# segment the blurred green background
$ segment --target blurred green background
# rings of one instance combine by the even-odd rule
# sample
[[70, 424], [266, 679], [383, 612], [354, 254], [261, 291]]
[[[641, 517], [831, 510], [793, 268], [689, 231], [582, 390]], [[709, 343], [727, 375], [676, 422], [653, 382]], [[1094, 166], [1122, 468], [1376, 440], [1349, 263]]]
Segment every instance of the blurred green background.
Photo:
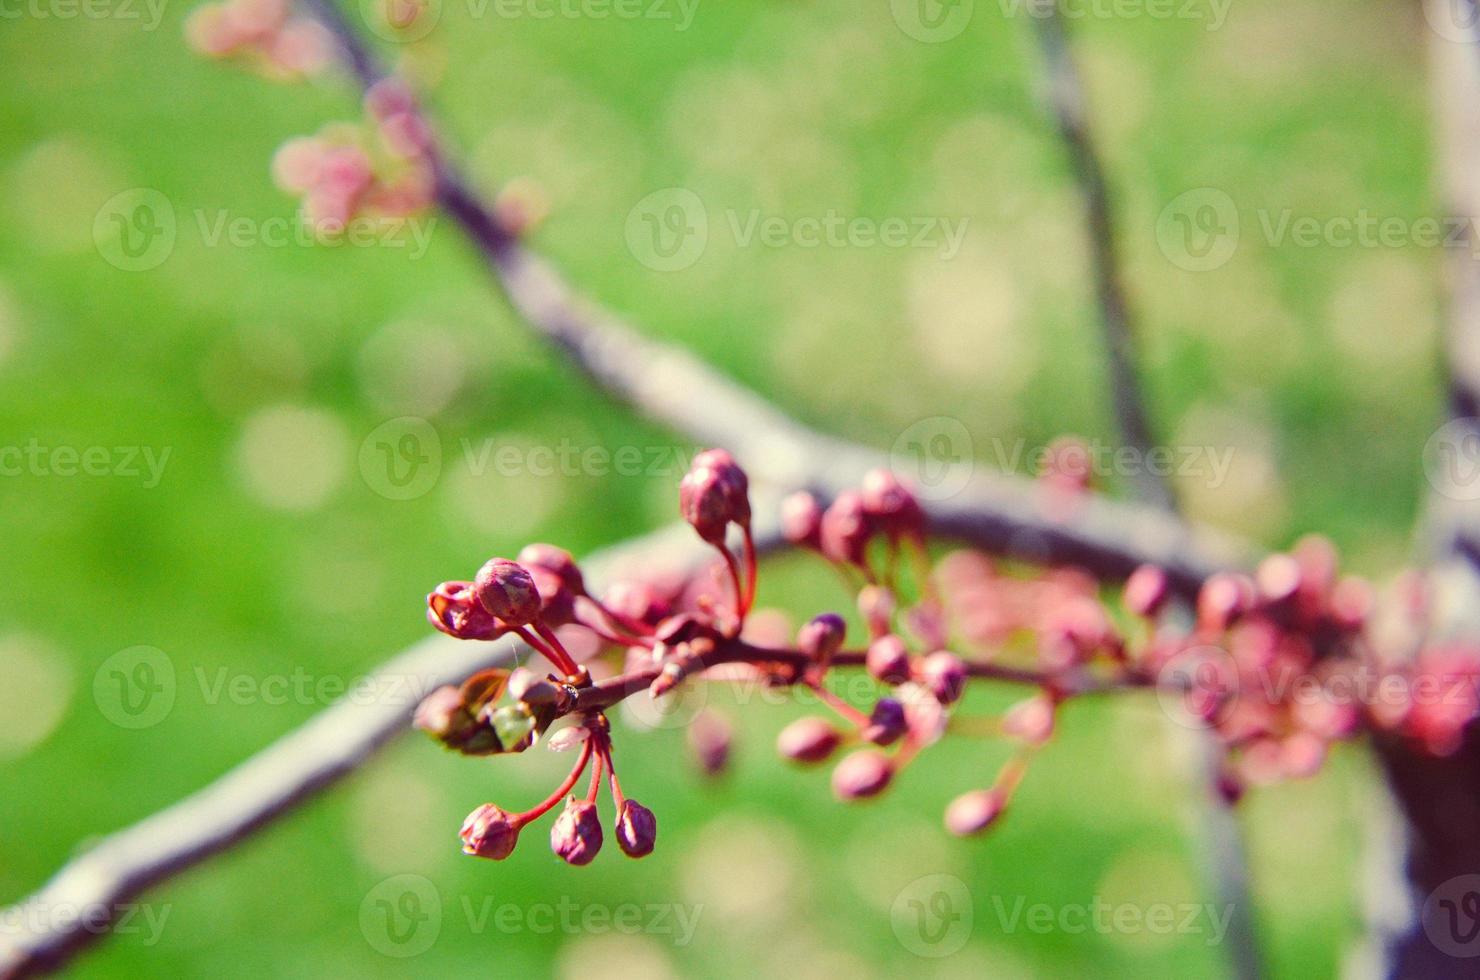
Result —
[[[514, 322], [456, 229], [439, 221], [424, 256], [403, 248], [231, 245], [206, 234], [219, 218], [291, 218], [296, 202], [272, 188], [267, 165], [281, 141], [360, 114], [346, 79], [288, 86], [190, 55], [181, 37], [190, 3], [167, 0], [155, 30], [149, 14], [69, 18], [10, 4], [0, 41], [0, 444], [170, 450], [162, 478], [21, 474], [0, 479], [0, 665], [0, 901], [29, 893], [83, 842], [184, 796], [314, 713], [317, 699], [212, 698], [220, 677], [352, 680], [427, 631], [420, 599], [431, 585], [536, 539], [587, 552], [671, 519], [678, 475], [481, 474], [464, 446], [692, 447], [608, 404]], [[686, 30], [667, 19], [573, 18], [447, 0], [428, 38], [397, 50], [479, 187], [533, 177], [552, 209], [532, 240], [587, 291], [658, 337], [692, 348], [811, 424], [882, 448], [923, 417], [962, 419], [983, 465], [997, 465], [993, 440], [1039, 446], [1064, 431], [1111, 439], [1085, 255], [1066, 159], [1036, 98], [1031, 24], [1011, 4], [981, 2], [955, 37], [918, 41], [884, 0], [700, 1]], [[459, 759], [408, 737], [346, 783], [245, 845], [145, 896], [165, 929], [108, 940], [74, 965], [77, 976], [705, 975], [1218, 976], [1224, 952], [1204, 934], [1009, 929], [1001, 909], [1209, 902], [1197, 857], [1185, 744], [1152, 701], [1074, 705], [997, 835], [962, 843], [939, 829], [943, 805], [993, 772], [1001, 748], [959, 739], [928, 754], [888, 798], [856, 810], [833, 803], [823, 775], [783, 768], [769, 742], [800, 709], [753, 707], [740, 714], [735, 768], [718, 783], [698, 778], [674, 729], [619, 738], [625, 782], [663, 824], [655, 856], [566, 869], [534, 838], [503, 866], [460, 857], [454, 834], [464, 813], [487, 798], [513, 806], [543, 795], [563, 760], [543, 752], [490, 764]], [[1434, 212], [1424, 67], [1428, 31], [1416, 7], [1373, 0], [1238, 0], [1222, 16], [1193, 2], [1190, 16], [1092, 16], [1071, 23], [1116, 197], [1154, 415], [1168, 443], [1233, 449], [1228, 479], [1182, 481], [1189, 511], [1273, 546], [1323, 528], [1359, 571], [1382, 575], [1403, 559], [1422, 484], [1420, 451], [1438, 416], [1439, 249], [1275, 243], [1260, 227], [1265, 215], [1426, 217]], [[1360, 933], [1357, 893], [1362, 825], [1375, 784], [1360, 750], [1344, 748], [1319, 780], [1257, 792], [1244, 808], [1267, 957], [1277, 976], [1337, 973]], [[725, 215], [817, 216], [831, 208], [851, 217], [934, 216], [969, 222], [960, 255], [910, 248], [739, 245]], [[644, 266], [627, 246], [628, 213], [650, 192], [676, 186], [697, 192], [710, 213], [710, 246], [693, 266], [667, 274]], [[1178, 267], [1156, 235], [1158, 214], [1185, 190], [1213, 187], [1237, 204], [1243, 232], [1228, 262], [1203, 273]], [[174, 250], [155, 269], [129, 272], [104, 260], [92, 233], [104, 203], [131, 187], [158, 191], [179, 220]], [[951, 956], [919, 957], [897, 937], [890, 909], [913, 881], [942, 872], [969, 883], [975, 909], [967, 943]], [[427, 418], [442, 441], [441, 478], [414, 500], [387, 499], [358, 465], [367, 436], [402, 415]], [[168, 716], [136, 730], [110, 722], [95, 693], [105, 660], [138, 644], [163, 650], [178, 677]], [[443, 907], [436, 941], [413, 958], [384, 956], [361, 921], [385, 879], [406, 873], [430, 881]], [[695, 935], [498, 926], [481, 911], [559, 905], [659, 905], [699, 911]], [[810, 562], [786, 559], [763, 573], [763, 599], [801, 616], [846, 600]]]

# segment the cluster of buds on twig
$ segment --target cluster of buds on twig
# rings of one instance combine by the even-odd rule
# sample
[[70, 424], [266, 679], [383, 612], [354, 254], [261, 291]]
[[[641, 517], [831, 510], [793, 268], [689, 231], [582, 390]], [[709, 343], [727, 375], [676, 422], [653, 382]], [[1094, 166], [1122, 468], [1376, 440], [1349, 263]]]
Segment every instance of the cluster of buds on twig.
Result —
[[331, 238], [342, 233], [356, 216], [367, 215], [382, 219], [403, 218], [420, 213], [432, 205], [436, 182], [432, 135], [410, 91], [397, 78], [381, 81], [368, 90], [364, 99], [366, 124], [334, 124], [314, 136], [293, 138], [279, 148], [272, 162], [273, 179], [282, 190], [302, 197], [303, 220], [321, 237]]
[[213, 58], [234, 58], [243, 60], [268, 76], [289, 80], [316, 75], [328, 66], [333, 56], [334, 40], [324, 27], [312, 17], [291, 15], [291, 0], [225, 0], [202, 5], [193, 12], [186, 25], [187, 40], [196, 51]]
[[[812, 767], [840, 757], [832, 771], [832, 792], [843, 801], [867, 800], [887, 790], [921, 753], [949, 733], [1005, 738], [1017, 749], [995, 773], [948, 804], [943, 822], [956, 835], [977, 834], [1000, 821], [1035, 756], [1054, 738], [1061, 706], [1076, 697], [1120, 689], [1155, 689], [1171, 711], [1214, 733], [1225, 754], [1222, 788], [1231, 803], [1247, 785], [1311, 775], [1319, 769], [1332, 743], [1372, 728], [1398, 732], [1437, 752], [1450, 750], [1479, 707], [1480, 660], [1471, 653], [1442, 652], [1404, 661], [1379, 658], [1369, 634], [1374, 592], [1360, 579], [1338, 576], [1334, 549], [1314, 537], [1262, 563], [1255, 575], [1219, 574], [1204, 583], [1192, 604], [1180, 604], [1164, 571], [1147, 565], [1128, 578], [1116, 609], [1087, 571], [1071, 567], [1007, 570], [979, 551], [931, 556], [925, 512], [911, 490], [889, 471], [875, 470], [825, 505], [808, 492], [794, 494], [781, 503], [784, 536], [832, 565], [854, 598], [865, 638], [850, 647], [845, 617], [828, 611], [804, 623], [791, 643], [760, 644], [748, 628], [757, 595], [757, 560], [746, 474], [727, 452], [700, 452], [679, 487], [680, 514], [718, 557], [709, 569], [677, 587], [623, 581], [595, 598], [571, 555], [550, 545], [530, 545], [513, 561], [494, 558], [470, 581], [443, 582], [428, 598], [428, 618], [437, 629], [462, 639], [520, 638], [549, 663], [549, 673], [484, 671], [460, 687], [436, 691], [417, 711], [417, 724], [449, 747], [472, 756], [524, 751], [567, 716], [574, 720], [547, 737], [550, 748], [580, 751], [571, 773], [546, 801], [519, 815], [487, 803], [469, 816], [462, 834], [467, 853], [504, 858], [523, 826], [558, 805], [588, 768], [594, 771], [585, 797], [570, 797], [552, 832], [552, 848], [564, 861], [584, 865], [603, 839], [595, 804], [603, 773], [610, 779], [619, 845], [631, 856], [650, 852], [656, 828], [651, 813], [623, 797], [612, 766], [611, 731], [604, 711], [638, 691], [661, 698], [685, 683], [745, 680], [810, 691], [832, 716], [800, 718], [780, 732], [776, 749], [791, 762]], [[1411, 698], [1392, 708], [1327, 696], [1359, 670], [1414, 680], [1439, 664], [1471, 681], [1462, 705], [1435, 707]], [[997, 717], [962, 716], [960, 703], [972, 679], [1028, 687], [1028, 694]], [[690, 733], [708, 768], [720, 766], [728, 751], [728, 726], [704, 715]], [[866, 671], [873, 694], [860, 706], [827, 686], [834, 671]], [[584, 633], [578, 661], [556, 631]], [[1310, 685], [1268, 683], [1291, 672], [1313, 679], [1316, 698]]]

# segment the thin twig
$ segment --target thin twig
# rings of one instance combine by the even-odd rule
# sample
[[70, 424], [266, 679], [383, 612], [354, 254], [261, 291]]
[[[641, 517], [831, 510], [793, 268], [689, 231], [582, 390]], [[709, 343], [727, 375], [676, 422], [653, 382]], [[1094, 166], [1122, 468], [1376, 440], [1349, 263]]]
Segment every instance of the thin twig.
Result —
[[[1087, 124], [1086, 89], [1071, 51], [1058, 0], [1039, 0], [1032, 8], [1035, 31], [1043, 58], [1046, 96], [1072, 164], [1082, 200], [1114, 410], [1124, 444], [1149, 454], [1154, 442], [1139, 376], [1135, 332], [1123, 286], [1107, 180]], [[1218, 902], [1229, 911], [1227, 946], [1236, 977], [1258, 978], [1260, 967], [1245, 849], [1236, 815], [1218, 791], [1222, 753], [1212, 733], [1197, 733], [1196, 777], [1205, 791], [1198, 803], [1203, 860]], [[1176, 499], [1170, 481], [1142, 467], [1136, 469], [1136, 486], [1140, 499], [1167, 512], [1177, 512]], [[1187, 622], [1190, 612], [1185, 605], [1169, 614]]]
[[[1135, 358], [1135, 333], [1122, 279], [1106, 178], [1086, 122], [1085, 91], [1069, 46], [1057, 0], [1041, 0], [1030, 7], [1043, 60], [1045, 95], [1072, 163], [1083, 206], [1113, 404], [1122, 442], [1146, 455], [1155, 445]], [[1134, 472], [1139, 498], [1171, 511], [1175, 498], [1170, 482], [1143, 465]]]

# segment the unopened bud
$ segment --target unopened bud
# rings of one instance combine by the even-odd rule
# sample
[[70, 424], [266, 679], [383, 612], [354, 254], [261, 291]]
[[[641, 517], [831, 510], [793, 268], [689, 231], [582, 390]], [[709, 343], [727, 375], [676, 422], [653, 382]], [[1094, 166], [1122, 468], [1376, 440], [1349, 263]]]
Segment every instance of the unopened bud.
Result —
[[509, 813], [491, 803], [485, 803], [470, 813], [463, 823], [460, 833], [464, 853], [494, 860], [501, 860], [509, 856], [517, 844], [519, 827]]
[[1142, 565], [1136, 569], [1126, 581], [1123, 592], [1123, 602], [1127, 609], [1136, 615], [1147, 618], [1155, 617], [1164, 607], [1169, 595], [1169, 582], [1166, 573], [1159, 567], [1152, 565]]
[[839, 494], [823, 514], [820, 529], [820, 544], [824, 555], [835, 561], [860, 565], [865, 563], [868, 542], [872, 532], [872, 522], [864, 508], [862, 496], [859, 492], [850, 490]]
[[568, 864], [582, 866], [589, 863], [599, 851], [603, 841], [603, 835], [596, 806], [589, 801], [572, 798], [568, 800], [565, 808], [553, 824], [551, 831], [551, 846], [554, 853]]
[[478, 571], [474, 586], [479, 601], [487, 611], [512, 626], [521, 626], [534, 621], [540, 616], [541, 596], [535, 583], [529, 572], [515, 562], [500, 558], [493, 558]]
[[835, 794], [840, 800], [849, 801], [872, 797], [883, 791], [888, 785], [892, 777], [892, 769], [889, 759], [882, 753], [870, 748], [853, 753], [842, 760], [834, 770], [832, 777], [832, 787]]
[[537, 543], [525, 546], [519, 553], [517, 560], [519, 564], [531, 571], [536, 568], [543, 569], [559, 577], [564, 586], [574, 595], [583, 596], [586, 592], [583, 576], [579, 566], [569, 552], [550, 544]]
[[910, 675], [909, 651], [901, 638], [893, 634], [887, 634], [874, 640], [870, 645], [866, 654], [865, 662], [868, 672], [876, 679], [887, 684], [899, 684], [909, 679]]
[[1254, 597], [1254, 586], [1246, 577], [1231, 573], [1218, 573], [1207, 579], [1200, 590], [1197, 603], [1198, 626], [1205, 631], [1221, 632], [1226, 630], [1249, 609]]
[[1005, 807], [1005, 796], [999, 789], [992, 788], [972, 791], [959, 796], [949, 804], [944, 816], [944, 823], [949, 832], [958, 836], [969, 836], [980, 833], [995, 823]]
[[697, 714], [686, 730], [688, 743], [705, 775], [714, 776], [721, 774], [728, 766], [733, 738], [733, 730], [729, 721], [722, 715], [711, 709], [704, 709]]
[[939, 651], [924, 658], [920, 665], [920, 680], [941, 704], [950, 704], [959, 699], [964, 691], [968, 676], [967, 669], [961, 660], [953, 654], [945, 651]]
[[639, 858], [651, 853], [654, 848], [656, 836], [656, 821], [652, 812], [640, 804], [630, 799], [625, 799], [619, 809], [616, 824], [616, 835], [620, 849], [630, 857]]
[[894, 473], [886, 469], [875, 469], [868, 472], [862, 481], [861, 496], [864, 509], [882, 528], [892, 535], [920, 533], [924, 524], [924, 514], [916, 497]]
[[841, 742], [841, 736], [833, 726], [821, 718], [810, 717], [800, 719], [786, 726], [777, 737], [777, 749], [782, 756], [793, 761], [806, 764], [819, 763], [831, 756]]
[[716, 449], [703, 452], [696, 456], [689, 471], [680, 482], [680, 513], [705, 542], [723, 546], [727, 526], [732, 521], [742, 526], [748, 526], [750, 518], [747, 477], [726, 451]]
[[861, 733], [862, 739], [881, 746], [886, 746], [891, 744], [904, 734], [908, 727], [905, 709], [901, 702], [892, 698], [881, 698], [876, 704], [871, 714], [870, 723]]
[[858, 609], [868, 626], [871, 635], [877, 637], [890, 632], [892, 619], [896, 608], [894, 593], [886, 587], [877, 585], [867, 585], [858, 592]]
[[427, 598], [427, 617], [429, 622], [440, 631], [459, 639], [474, 640], [492, 640], [503, 634], [507, 625], [502, 623], [479, 602], [472, 583], [454, 581], [441, 583]]
[[1037, 695], [1011, 706], [1003, 718], [1002, 729], [1004, 734], [1021, 740], [1030, 745], [1041, 745], [1052, 736], [1055, 722], [1055, 712], [1053, 703], [1046, 695]]
[[823, 511], [815, 497], [807, 491], [799, 491], [785, 497], [780, 506], [780, 517], [783, 536], [791, 544], [803, 547], [817, 548], [820, 544], [820, 530]]
[[798, 634], [798, 648], [805, 655], [821, 670], [825, 669], [842, 646], [846, 635], [846, 624], [840, 616], [832, 613], [825, 613], [817, 616], [802, 627]]

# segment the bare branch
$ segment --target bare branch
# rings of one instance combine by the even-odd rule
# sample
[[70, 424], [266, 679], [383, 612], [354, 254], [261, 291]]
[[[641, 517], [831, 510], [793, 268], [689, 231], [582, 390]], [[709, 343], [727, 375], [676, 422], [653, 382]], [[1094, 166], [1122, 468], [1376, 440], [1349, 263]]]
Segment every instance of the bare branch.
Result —
[[[1075, 174], [1083, 206], [1113, 403], [1122, 441], [1146, 454], [1155, 446], [1135, 358], [1135, 332], [1121, 277], [1111, 208], [1105, 175], [1086, 122], [1085, 89], [1069, 47], [1063, 20], [1056, 0], [1037, 0], [1030, 9], [1044, 63], [1044, 95], [1053, 112]], [[1175, 499], [1170, 482], [1142, 467], [1136, 477], [1139, 496], [1146, 501], [1171, 511]]]

